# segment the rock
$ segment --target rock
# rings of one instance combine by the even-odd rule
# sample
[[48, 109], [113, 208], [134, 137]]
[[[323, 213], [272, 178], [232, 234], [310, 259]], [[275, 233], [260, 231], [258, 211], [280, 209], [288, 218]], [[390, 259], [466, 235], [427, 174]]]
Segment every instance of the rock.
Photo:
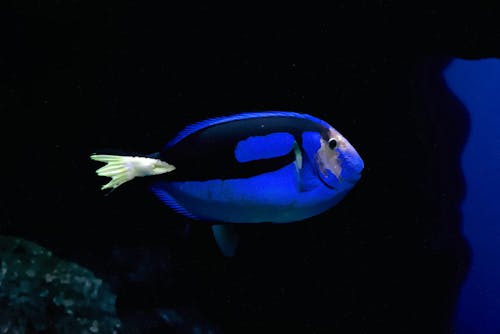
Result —
[[14, 237], [0, 236], [0, 308], [2, 312], [0, 316], [0, 333], [31, 333], [35, 332], [66, 333], [74, 334], [79, 333], [91, 334], [100, 333], [118, 333], [121, 323], [116, 315], [115, 304], [116, 297], [102, 280], [98, 278], [90, 271], [76, 264], [58, 259], [50, 251], [31, 242]]

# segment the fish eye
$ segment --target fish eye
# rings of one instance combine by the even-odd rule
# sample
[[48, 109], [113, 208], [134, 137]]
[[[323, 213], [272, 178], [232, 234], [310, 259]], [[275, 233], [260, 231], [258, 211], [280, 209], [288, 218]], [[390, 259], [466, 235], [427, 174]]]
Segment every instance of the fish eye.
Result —
[[328, 142], [329, 147], [332, 151], [333, 150], [337, 147], [337, 142], [334, 138], [330, 138]]

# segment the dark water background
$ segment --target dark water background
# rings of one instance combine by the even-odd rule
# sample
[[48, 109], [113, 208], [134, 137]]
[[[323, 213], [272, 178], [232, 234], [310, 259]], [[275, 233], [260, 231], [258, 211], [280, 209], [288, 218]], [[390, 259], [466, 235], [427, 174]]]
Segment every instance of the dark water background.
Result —
[[[216, 325], [222, 333], [262, 332], [347, 333], [450, 333], [459, 288], [469, 266], [470, 252], [461, 231], [460, 205], [466, 191], [459, 161], [471, 125], [465, 108], [448, 89], [441, 74], [453, 57], [478, 58], [500, 55], [499, 32], [494, 11], [459, 10], [457, 16], [450, 16], [448, 8], [404, 9], [383, 1], [369, 7], [339, 3], [318, 13], [298, 8], [263, 10], [204, 6], [185, 8], [128, 1], [92, 5], [76, 1], [47, 1], [32, 5], [13, 3], [0, 12], [2, 43], [0, 52], [3, 174], [0, 233], [26, 238], [54, 251], [59, 257], [82, 264], [107, 281], [117, 294], [117, 309], [125, 324], [146, 333], [174, 333], [173, 326], [159, 321], [154, 309], [176, 309], [192, 315], [186, 322], [204, 321]], [[97, 166], [87, 158], [94, 150], [108, 148], [147, 153], [156, 151], [186, 125], [208, 117], [257, 110], [289, 110], [309, 113], [328, 121], [351, 141], [365, 161], [366, 171], [358, 186], [335, 208], [302, 224], [245, 226], [237, 257], [227, 260], [219, 255], [207, 225], [193, 223], [186, 232], [187, 219], [173, 213], [136, 182], [105, 196], [99, 189], [102, 182], [93, 173]]]
[[498, 153], [500, 113], [500, 58], [489, 58], [478, 60], [469, 60], [455, 59], [446, 69], [443, 74], [450, 89], [466, 107], [471, 117], [471, 125], [469, 137], [462, 156], [462, 167], [466, 180], [466, 196], [462, 205], [463, 217], [463, 232], [471, 248], [471, 262], [466, 279], [462, 285], [456, 313], [456, 334], [481, 333], [485, 334], [498, 333], [500, 326], [500, 304], [498, 304], [500, 268], [498, 264], [499, 216], [497, 201], [498, 197], [500, 157]]

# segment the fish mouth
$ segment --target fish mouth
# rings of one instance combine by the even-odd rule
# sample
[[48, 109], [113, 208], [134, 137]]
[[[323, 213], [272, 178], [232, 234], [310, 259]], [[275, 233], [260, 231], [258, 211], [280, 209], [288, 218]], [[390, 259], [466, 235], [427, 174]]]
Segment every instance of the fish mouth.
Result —
[[354, 173], [347, 178], [344, 178], [343, 181], [353, 184], [354, 184], [362, 178], [362, 172], [357, 172], [359, 173]]
[[344, 168], [343, 167], [343, 171], [347, 171], [349, 172], [342, 173], [341, 178], [342, 176], [343, 181], [345, 181], [353, 184], [360, 180], [363, 174], [364, 165], [362, 160], [358, 157], [356, 157], [355, 162], [350, 161], [345, 164], [349, 164]]

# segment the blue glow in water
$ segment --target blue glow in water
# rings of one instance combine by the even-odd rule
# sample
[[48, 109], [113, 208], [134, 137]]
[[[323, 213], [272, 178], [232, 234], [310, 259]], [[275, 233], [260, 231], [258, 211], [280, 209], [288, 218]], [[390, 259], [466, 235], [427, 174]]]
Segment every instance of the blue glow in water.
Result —
[[444, 76], [449, 88], [465, 106], [470, 114], [471, 130], [462, 158], [462, 166], [466, 180], [466, 197], [462, 205], [463, 215], [463, 232], [472, 249], [472, 261], [470, 270], [461, 291], [456, 316], [456, 334], [482, 333], [480, 334], [500, 334], [500, 59], [488, 59], [471, 61], [455, 59], [444, 71]]

